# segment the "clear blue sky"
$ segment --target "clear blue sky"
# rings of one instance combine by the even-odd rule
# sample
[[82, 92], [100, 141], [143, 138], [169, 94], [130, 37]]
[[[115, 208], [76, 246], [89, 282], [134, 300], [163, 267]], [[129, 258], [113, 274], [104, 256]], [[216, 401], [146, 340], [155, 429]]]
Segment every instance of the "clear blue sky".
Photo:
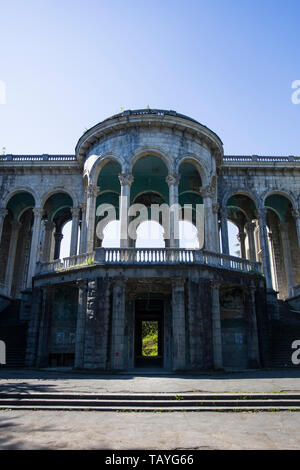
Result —
[[300, 0], [184, 0], [80, 0], [0, 0], [1, 14], [0, 55], [0, 79], [6, 83], [6, 104], [0, 106], [0, 150], [6, 146], [6, 153], [23, 154], [50, 153], [73, 153], [77, 141], [84, 130], [120, 110], [146, 107], [172, 109], [195, 118], [215, 131], [222, 139], [226, 154], [300, 154], [300, 105], [291, 104], [292, 82], [300, 78], [299, 20]]

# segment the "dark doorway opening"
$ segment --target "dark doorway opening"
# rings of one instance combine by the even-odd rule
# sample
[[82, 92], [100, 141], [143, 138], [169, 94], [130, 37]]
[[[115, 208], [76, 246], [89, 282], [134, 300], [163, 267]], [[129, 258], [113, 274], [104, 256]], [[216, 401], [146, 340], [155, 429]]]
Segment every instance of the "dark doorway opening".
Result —
[[135, 367], [163, 367], [163, 301], [156, 299], [149, 299], [147, 300], [137, 300], [135, 306]]

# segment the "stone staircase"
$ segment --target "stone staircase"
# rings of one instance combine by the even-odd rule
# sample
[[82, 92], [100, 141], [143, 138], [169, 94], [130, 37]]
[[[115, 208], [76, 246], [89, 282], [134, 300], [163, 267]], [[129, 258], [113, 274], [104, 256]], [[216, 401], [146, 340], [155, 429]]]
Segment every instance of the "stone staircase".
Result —
[[273, 321], [272, 328], [271, 360], [271, 367], [300, 367], [299, 365], [294, 365], [291, 360], [292, 354], [294, 351], [291, 346], [294, 340], [300, 340], [300, 312], [294, 310], [286, 301], [278, 301], [279, 305], [280, 319], [277, 321]]
[[147, 394], [128, 394], [124, 393], [110, 394], [76, 394], [54, 393], [9, 393], [1, 392], [0, 397], [0, 409], [21, 410], [52, 410], [75, 411], [85, 411], [152, 412], [170, 412], [174, 411], [183, 412], [221, 411], [225, 412], [236, 411], [285, 411], [289, 410], [300, 411], [300, 393], [294, 393], [260, 393], [245, 394], [239, 393], [216, 394], [190, 393], [168, 394], [161, 393]]

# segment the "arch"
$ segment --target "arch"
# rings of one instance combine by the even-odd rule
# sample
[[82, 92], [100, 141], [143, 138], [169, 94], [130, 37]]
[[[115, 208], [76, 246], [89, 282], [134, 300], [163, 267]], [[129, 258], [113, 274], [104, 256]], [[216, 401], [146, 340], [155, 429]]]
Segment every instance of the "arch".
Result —
[[129, 159], [129, 163], [128, 170], [132, 173], [134, 167], [137, 162], [140, 158], [152, 155], [161, 159], [164, 163], [167, 168], [168, 172], [169, 173], [173, 173], [174, 169], [173, 168], [173, 160], [170, 154], [158, 147], [144, 146], [143, 146], [134, 151]]
[[119, 164], [121, 168], [121, 172], [125, 172], [126, 171], [125, 166], [125, 162], [123, 158], [118, 155], [111, 152], [106, 153], [99, 156], [95, 156], [95, 160], [92, 165], [89, 171], [87, 169], [84, 175], [88, 177], [88, 184], [91, 184], [96, 185], [98, 180], [99, 175], [103, 167], [110, 161], [114, 161]]
[[292, 209], [293, 211], [293, 206], [292, 202], [289, 198], [282, 194], [278, 193], [270, 193], [264, 200], [264, 206], [266, 209], [274, 211], [282, 222], [284, 222], [287, 215]]
[[188, 153], [190, 154], [185, 154], [181, 156], [176, 160], [175, 173], [180, 173], [180, 166], [186, 162], [190, 163], [194, 165], [200, 176], [202, 184], [202, 186], [206, 186], [210, 183], [209, 178], [209, 173], [205, 164], [201, 161], [199, 161], [199, 157], [197, 155]]
[[292, 209], [295, 210], [297, 209], [297, 205], [296, 200], [292, 193], [287, 191], [277, 190], [269, 190], [265, 192], [262, 198], [262, 203], [263, 207], [265, 207], [266, 199], [273, 195], [278, 195], [286, 198], [287, 199], [288, 199], [292, 206]]
[[249, 199], [251, 199], [255, 205], [256, 209], [260, 207], [259, 203], [259, 199], [257, 194], [254, 191], [252, 192], [248, 190], [242, 189], [234, 189], [232, 188], [225, 192], [225, 193], [222, 200], [221, 206], [223, 207], [227, 207], [228, 200], [232, 197], [237, 195], [241, 195], [249, 197]]
[[[132, 202], [133, 204], [138, 203], [140, 203], [137, 199], [144, 195], [149, 194], [151, 194], [159, 196], [159, 197], [163, 200], [159, 202], [162, 203], [168, 203], [168, 201], [166, 201], [162, 193], [158, 192], [159, 191], [149, 190], [150, 191], [145, 190], [140, 192], [135, 195], [133, 200]], [[158, 201], [157, 203], [159, 203]]]
[[19, 193], [26, 192], [30, 194], [33, 198], [35, 203], [34, 206], [34, 207], [38, 206], [37, 201], [39, 201], [39, 198], [37, 194], [32, 188], [25, 186], [18, 186], [8, 193], [6, 197], [3, 201], [3, 207], [6, 207], [10, 199], [14, 196]]
[[78, 205], [78, 199], [76, 195], [71, 191], [62, 187], [58, 186], [56, 187], [51, 189], [42, 195], [41, 200], [41, 207], [44, 207], [45, 204], [50, 197], [56, 194], [64, 193], [69, 196], [72, 200], [72, 204], [71, 207], [79, 206]]
[[35, 205], [35, 200], [32, 194], [28, 192], [22, 191], [15, 193], [8, 201], [6, 205], [6, 208], [10, 210], [13, 215], [14, 220], [19, 220], [21, 215], [28, 209], [32, 209]]

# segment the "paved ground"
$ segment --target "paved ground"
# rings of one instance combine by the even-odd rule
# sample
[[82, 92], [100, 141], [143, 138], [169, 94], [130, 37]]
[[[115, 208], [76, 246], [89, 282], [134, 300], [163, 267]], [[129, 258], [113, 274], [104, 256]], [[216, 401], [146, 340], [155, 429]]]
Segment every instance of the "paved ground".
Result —
[[[300, 449], [300, 413], [294, 412], [227, 413], [209, 412], [194, 413], [186, 412], [158, 413], [114, 412], [12, 411], [0, 411], [0, 449], [157, 449]], [[134, 376], [130, 375], [108, 376], [77, 374], [68, 372], [16, 371], [1, 369], [0, 374], [0, 391], [21, 391], [25, 393], [42, 391], [91, 392], [184, 392], [197, 390], [203, 392], [275, 392], [300, 391], [300, 369], [291, 370], [257, 371], [197, 376]]]
[[195, 376], [155, 375], [104, 375], [56, 371], [7, 370], [0, 368], [0, 391], [19, 391], [24, 393], [57, 391], [74, 393], [78, 392], [85, 393], [122, 392], [126, 393], [159, 392], [190, 392], [194, 391], [203, 392], [257, 392], [300, 391], [300, 366], [299, 369], [275, 370], [261, 371], [263, 370]]
[[108, 412], [12, 411], [0, 411], [0, 449], [132, 449], [169, 449], [218, 449], [222, 450], [241, 449], [300, 449], [300, 413], [293, 412], [231, 413], [204, 412], [200, 413], [112, 413]]

